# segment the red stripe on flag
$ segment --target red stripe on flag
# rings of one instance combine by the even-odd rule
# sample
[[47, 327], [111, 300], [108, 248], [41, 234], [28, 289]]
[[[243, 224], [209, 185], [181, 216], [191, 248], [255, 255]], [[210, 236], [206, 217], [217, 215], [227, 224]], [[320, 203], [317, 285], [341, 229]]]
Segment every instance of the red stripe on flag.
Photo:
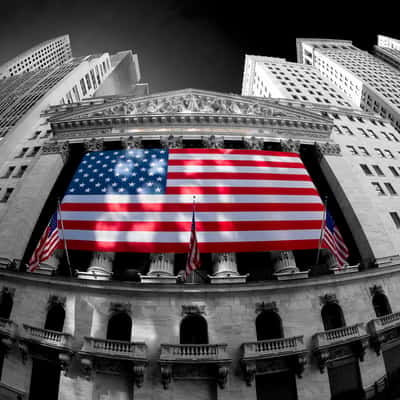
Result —
[[168, 172], [167, 179], [221, 179], [222, 184], [224, 179], [245, 180], [270, 180], [293, 181], [311, 181], [311, 179], [308, 175], [288, 174], [253, 173], [227, 172]]

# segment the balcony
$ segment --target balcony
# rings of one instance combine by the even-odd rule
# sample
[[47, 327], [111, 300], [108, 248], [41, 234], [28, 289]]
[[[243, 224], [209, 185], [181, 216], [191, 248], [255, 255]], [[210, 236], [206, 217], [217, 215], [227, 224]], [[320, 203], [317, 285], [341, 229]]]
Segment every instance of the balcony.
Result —
[[183, 344], [179, 345], [161, 344], [160, 364], [161, 368], [162, 382], [165, 389], [167, 389], [172, 377], [179, 377], [188, 376], [189, 373], [198, 378], [214, 377], [221, 388], [225, 387], [228, 371], [231, 360], [227, 354], [227, 344]]
[[338, 348], [341, 347], [340, 354], [341, 357], [348, 355], [356, 355], [362, 362], [365, 352], [365, 350], [368, 345], [368, 334], [364, 324], [359, 323], [354, 325], [325, 331], [314, 334], [312, 338], [312, 343], [313, 351], [317, 359], [321, 373], [323, 373], [326, 363], [333, 360], [339, 356], [338, 352]]
[[304, 336], [294, 336], [296, 337], [282, 338], [243, 343], [241, 347], [242, 349], [242, 356], [241, 361], [246, 382], [250, 386], [255, 377], [256, 372], [268, 372], [270, 366], [269, 364], [274, 359], [278, 359], [284, 369], [289, 369], [294, 368], [294, 372], [301, 378], [306, 362], [305, 356], [307, 352], [304, 342]]
[[400, 312], [397, 312], [380, 317], [372, 320], [367, 324], [369, 332], [371, 336], [371, 345], [379, 356], [381, 349], [382, 345], [390, 341], [394, 341], [400, 339]]
[[21, 390], [10, 386], [2, 382], [0, 382], [0, 399], [15, 400], [23, 400], [27, 399], [27, 394]]
[[67, 333], [49, 330], [35, 327], [23, 324], [23, 331], [20, 336], [22, 340], [29, 342], [56, 349], [63, 350], [71, 351], [72, 345], [72, 335]]
[[93, 359], [97, 360], [96, 367], [101, 369], [102, 359], [111, 359], [115, 361], [115, 367], [122, 362], [131, 362], [133, 366], [134, 381], [138, 387], [142, 386], [144, 379], [144, 371], [147, 364], [147, 345], [143, 342], [135, 342], [111, 340], [88, 337], [84, 337], [84, 342], [81, 351], [79, 351], [82, 370], [85, 375], [89, 380], [91, 376], [93, 368]]

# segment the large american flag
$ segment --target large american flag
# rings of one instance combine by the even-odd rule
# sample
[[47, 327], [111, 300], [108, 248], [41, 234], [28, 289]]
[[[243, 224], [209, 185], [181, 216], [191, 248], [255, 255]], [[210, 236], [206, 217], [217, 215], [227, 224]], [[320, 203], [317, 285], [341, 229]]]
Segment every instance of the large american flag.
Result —
[[245, 252], [318, 248], [324, 208], [321, 199], [298, 154], [292, 153], [254, 150], [222, 149], [129, 149], [125, 150], [92, 152], [85, 155], [74, 176], [61, 205], [67, 248], [94, 251], [157, 252], [187, 253], [191, 227], [193, 195], [196, 195], [196, 230], [200, 252]]
[[336, 257], [339, 267], [342, 268], [346, 262], [349, 255], [349, 251], [337, 226], [331, 214], [326, 209], [326, 217], [324, 227], [323, 236], [322, 247], [327, 248]]
[[31, 257], [28, 264], [28, 271], [33, 272], [37, 269], [40, 264], [48, 260], [60, 243], [60, 240], [58, 226], [57, 212], [55, 212], [52, 217]]

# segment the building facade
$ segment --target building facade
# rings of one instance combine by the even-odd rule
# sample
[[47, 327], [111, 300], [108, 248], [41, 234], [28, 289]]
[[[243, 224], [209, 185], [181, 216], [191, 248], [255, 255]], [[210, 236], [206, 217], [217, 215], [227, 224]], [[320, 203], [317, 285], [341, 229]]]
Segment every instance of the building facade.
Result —
[[[70, 102], [58, 100], [39, 114], [52, 131], [2, 206], [0, 252], [1, 301], [0, 306], [0, 394], [4, 399], [56, 400], [200, 399], [376, 399], [399, 395], [400, 343], [399, 283], [400, 269], [399, 243], [400, 213], [397, 204], [400, 138], [388, 120], [357, 107], [352, 97], [342, 93], [311, 67], [262, 57], [246, 57], [243, 96], [191, 89], [149, 95], [144, 86], [105, 78], [100, 98]], [[250, 253], [201, 253], [202, 265], [190, 282], [183, 283], [181, 274], [187, 255], [170, 253], [117, 253], [74, 250], [69, 252], [70, 266], [62, 249], [33, 273], [26, 272], [26, 264], [85, 152], [137, 148], [216, 148], [282, 151], [298, 154], [322, 197], [328, 197], [328, 206], [350, 251], [349, 264], [340, 269], [335, 259], [324, 249], [316, 259], [317, 250], [296, 250]], [[124, 86], [126, 91], [122, 96], [109, 96], [111, 89]], [[0, 150], [16, 135], [10, 130], [0, 144]], [[21, 134], [20, 145], [29, 139]], [[126, 77], [132, 75], [121, 65]]]
[[0, 66], [0, 79], [2, 79], [29, 72], [51, 67], [60, 66], [72, 57], [72, 52], [70, 42], [69, 35], [64, 35], [46, 41], [39, 44], [22, 53], [9, 61]]

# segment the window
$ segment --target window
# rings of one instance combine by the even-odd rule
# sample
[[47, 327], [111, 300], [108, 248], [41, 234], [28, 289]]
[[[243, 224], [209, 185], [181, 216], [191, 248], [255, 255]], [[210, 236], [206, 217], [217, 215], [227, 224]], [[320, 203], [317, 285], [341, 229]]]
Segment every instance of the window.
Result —
[[391, 184], [392, 183], [389, 183], [385, 182], [384, 184], [390, 195], [397, 195], [397, 193]]
[[383, 189], [379, 183], [377, 182], [373, 182], [371, 183], [372, 185], [375, 189], [379, 196], [380, 195], [385, 195], [385, 193]]
[[342, 126], [342, 130], [350, 135], [354, 135], [354, 133], [346, 126]]
[[256, 319], [256, 327], [257, 339], [258, 341], [263, 340], [275, 339], [279, 338], [283, 338], [283, 334], [282, 323], [280, 316], [275, 311], [271, 310], [267, 310], [261, 312]]
[[31, 157], [33, 157], [37, 155], [40, 150], [41, 147], [39, 146], [35, 147], [34, 147], [28, 156]]
[[360, 164], [360, 166], [363, 171], [366, 175], [372, 175], [372, 173], [368, 166], [365, 164]]
[[385, 149], [385, 151], [384, 149], [385, 153], [390, 157], [388, 158], [394, 158], [394, 156], [390, 150]]
[[375, 150], [378, 155], [379, 156], [383, 158], [387, 158], [386, 157], [382, 150], [378, 148], [373, 149]]
[[28, 166], [26, 165], [22, 165], [24, 166], [21, 166], [18, 172], [12, 177], [18, 178], [22, 177], [26, 170]]
[[358, 128], [358, 131], [365, 137], [369, 138], [369, 136], [367, 132], [363, 129], [362, 128]]
[[388, 167], [389, 169], [395, 177], [399, 177], [400, 175], [398, 171], [397, 171], [395, 167], [391, 166]]
[[359, 149], [362, 154], [363, 155], [370, 156], [370, 155], [366, 148], [362, 146], [359, 146]]
[[358, 153], [355, 148], [354, 146], [349, 145], [345, 146], [348, 148], [349, 152], [353, 155], [358, 155]]
[[60, 332], [64, 331], [63, 330], [64, 323], [65, 317], [65, 312], [64, 308], [61, 304], [57, 303], [58, 304], [53, 304], [48, 311], [45, 323], [44, 329], [49, 330]]
[[195, 314], [188, 314], [182, 321], [180, 327], [180, 344], [208, 344], [208, 331], [207, 322], [201, 315]]
[[384, 174], [380, 167], [377, 165], [372, 165], [372, 166], [377, 174], [377, 175], [382, 176], [384, 176]]
[[28, 139], [30, 140], [34, 140], [38, 138], [41, 133], [41, 131], [36, 131], [31, 138]]
[[5, 193], [0, 201], [0, 202], [4, 202], [3, 203], [7, 202], [11, 195], [14, 189], [12, 188], [7, 188]]
[[80, 79], [80, 84], [83, 96], [85, 96], [87, 92], [86, 85], [84, 79]]
[[127, 313], [123, 312], [118, 312], [112, 316], [109, 320], [107, 328], [107, 339], [110, 340], [126, 341], [131, 342], [132, 321], [130, 317]]
[[15, 169], [15, 166], [9, 166], [7, 170], [1, 178], [5, 179], [9, 178], [11, 174], [12, 174]]
[[376, 315], [378, 318], [392, 313], [390, 305], [386, 296], [381, 292], [377, 291], [374, 295], [372, 301], [373, 305]]
[[329, 330], [339, 328], [345, 326], [344, 316], [341, 307], [336, 303], [331, 303], [325, 304], [321, 311], [321, 314], [325, 330]]
[[397, 229], [400, 229], [400, 218], [397, 212], [391, 212], [389, 213]]

